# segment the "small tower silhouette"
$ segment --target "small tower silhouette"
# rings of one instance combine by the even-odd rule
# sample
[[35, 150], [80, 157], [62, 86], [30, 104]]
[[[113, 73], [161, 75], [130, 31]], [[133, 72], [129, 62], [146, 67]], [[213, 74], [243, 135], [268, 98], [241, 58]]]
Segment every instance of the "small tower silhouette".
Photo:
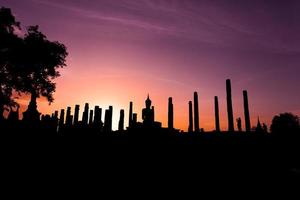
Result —
[[191, 132], [189, 133], [193, 132], [193, 112], [192, 101], [189, 101], [189, 123], [188, 132]]
[[168, 127], [169, 129], [173, 129], [174, 128], [173, 123], [174, 118], [173, 113], [173, 108], [172, 97], [169, 97], [168, 102]]
[[195, 129], [194, 131], [198, 133], [199, 131], [199, 113], [198, 100], [198, 96], [197, 92], [194, 92], [194, 123]]
[[129, 117], [128, 126], [131, 127], [133, 118], [133, 102], [130, 101], [129, 110]]
[[214, 97], [215, 111], [215, 124], [216, 132], [220, 132], [220, 127], [219, 114], [219, 110], [218, 97], [216, 96]]
[[83, 125], [87, 125], [88, 123], [89, 108], [89, 104], [87, 103], [86, 102], [85, 106], [82, 118], [82, 123]]
[[250, 132], [251, 128], [250, 117], [249, 110], [248, 99], [248, 95], [246, 90], [243, 91], [244, 108], [245, 124], [246, 128], [246, 132]]
[[231, 87], [231, 83], [230, 79], [227, 79], [226, 81], [226, 85], [227, 101], [227, 106], [228, 122], [228, 131], [233, 132], [234, 132], [233, 110], [232, 105], [232, 100]]
[[255, 132], [256, 130], [256, 133], [263, 133], [264, 131], [260, 122], [259, 116], [258, 119], [256, 128]]
[[119, 121], [118, 128], [119, 131], [123, 131], [124, 129], [124, 111], [122, 108], [120, 111], [120, 117]]
[[79, 114], [80, 105], [75, 105], [74, 118], [74, 123], [73, 121], [74, 125], [77, 125], [78, 124]]
[[32, 95], [31, 93], [31, 100], [26, 111], [24, 112], [23, 113], [23, 121], [25, 121], [29, 123], [33, 123], [34, 124], [39, 122], [40, 121], [40, 117], [41, 113], [38, 112], [37, 107], [37, 103], [36, 101], [37, 95], [33, 93]]

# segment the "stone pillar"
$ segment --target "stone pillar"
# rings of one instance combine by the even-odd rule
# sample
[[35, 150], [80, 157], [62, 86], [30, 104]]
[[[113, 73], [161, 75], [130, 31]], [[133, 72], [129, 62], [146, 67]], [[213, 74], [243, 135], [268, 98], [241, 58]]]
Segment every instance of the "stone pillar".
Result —
[[73, 121], [74, 125], [77, 125], [78, 123], [79, 116], [79, 112], [80, 106], [79, 105], [75, 105], [74, 118], [74, 123]]
[[137, 123], [137, 113], [133, 113], [132, 117], [133, 116], [132, 120], [132, 124], [134, 127]]
[[83, 125], [87, 125], [88, 123], [89, 108], [89, 104], [87, 103], [86, 102], [85, 106], [82, 118], [82, 123]]
[[104, 132], [109, 132], [108, 124], [109, 122], [109, 110], [107, 109], [105, 110], [104, 123], [104, 127], [103, 128]]
[[59, 129], [61, 130], [62, 129], [64, 124], [65, 110], [63, 109], [61, 109], [59, 121]]
[[109, 106], [109, 131], [112, 131], [112, 123], [113, 111], [113, 107], [111, 106]]
[[168, 127], [169, 129], [173, 129], [174, 127], [173, 123], [174, 121], [173, 108], [172, 97], [169, 97], [168, 102]]
[[98, 128], [102, 127], [101, 126], [101, 120], [102, 110], [99, 106], [95, 106], [94, 113], [94, 126]]
[[188, 132], [191, 132], [189, 133], [193, 132], [193, 112], [192, 101], [189, 101], [189, 123]]
[[244, 108], [244, 114], [245, 120], [246, 132], [250, 132], [251, 130], [250, 116], [249, 111], [248, 96], [247, 92], [245, 89], [243, 92]]
[[130, 102], [129, 111], [129, 119], [128, 124], [129, 122], [128, 126], [131, 127], [133, 118], [133, 102]]
[[218, 98], [216, 95], [214, 98], [215, 112], [215, 124], [216, 132], [220, 132], [220, 128], [219, 115], [219, 109]]
[[71, 126], [72, 124], [71, 109], [71, 107], [67, 107], [66, 118], [66, 126]]
[[199, 132], [199, 113], [198, 100], [198, 96], [197, 92], [194, 92], [194, 120], [195, 132]]
[[120, 111], [120, 117], [119, 121], [118, 128], [119, 131], [123, 131], [124, 129], [124, 111], [122, 108]]
[[58, 118], [58, 113], [57, 109], [54, 113], [54, 117], [57, 118]]
[[151, 107], [151, 108], [153, 115], [152, 114], [151, 118], [152, 116], [151, 121], [153, 124], [155, 121], [155, 113], [154, 106]]
[[227, 101], [227, 106], [228, 122], [228, 131], [230, 132], [234, 132], [234, 123], [232, 102], [231, 86], [231, 82], [230, 79], [227, 79], [226, 81], [226, 85]]
[[108, 110], [107, 108], [105, 111], [105, 115], [104, 130], [106, 132], [111, 132], [112, 130], [112, 117], [113, 107], [111, 106], [110, 105]]
[[91, 110], [90, 109], [89, 118], [89, 125], [92, 125], [93, 123], [93, 112], [95, 111]]

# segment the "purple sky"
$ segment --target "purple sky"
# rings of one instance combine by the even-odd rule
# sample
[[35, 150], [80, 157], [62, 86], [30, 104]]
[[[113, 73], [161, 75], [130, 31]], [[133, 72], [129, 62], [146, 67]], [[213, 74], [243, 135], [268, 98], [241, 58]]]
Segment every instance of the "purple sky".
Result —
[[[106, 105], [111, 101], [118, 108], [127, 108], [130, 100], [136, 101], [138, 116], [147, 92], [151, 94], [158, 113], [158, 120], [165, 124], [166, 106], [168, 96], [174, 96], [175, 112], [175, 126], [183, 129], [187, 129], [187, 101], [192, 98], [193, 90], [198, 91], [200, 100], [200, 125], [207, 129], [213, 129], [213, 96], [217, 95], [220, 99], [222, 128], [226, 129], [225, 86], [225, 79], [231, 78], [232, 82], [234, 111], [236, 117], [243, 117], [242, 102], [242, 90], [247, 88], [253, 125], [257, 116], [269, 124], [272, 117], [276, 114], [287, 111], [300, 115], [300, 0], [246, 0], [240, 1], [226, 0], [99, 0], [95, 1], [69, 0], [0, 0], [0, 6], [10, 7], [18, 20], [25, 26], [37, 24], [50, 40], [59, 40], [69, 48], [68, 67], [62, 71], [62, 77], [57, 80], [56, 102], [49, 107], [41, 105], [40, 110], [47, 112], [77, 103], [91, 102]], [[71, 96], [74, 90], [78, 91], [77, 95]]]

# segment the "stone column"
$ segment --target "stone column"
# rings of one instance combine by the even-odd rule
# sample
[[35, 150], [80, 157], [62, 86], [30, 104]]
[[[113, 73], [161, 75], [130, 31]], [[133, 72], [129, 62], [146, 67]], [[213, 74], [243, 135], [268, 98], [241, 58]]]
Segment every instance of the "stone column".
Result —
[[230, 132], [234, 132], [234, 123], [232, 102], [231, 86], [231, 82], [230, 79], [227, 79], [226, 81], [226, 85], [227, 101], [227, 106], [228, 122], [228, 131]]
[[168, 127], [169, 129], [173, 129], [174, 127], [173, 123], [174, 123], [173, 108], [172, 97], [169, 97], [168, 102]]
[[195, 132], [199, 132], [199, 113], [198, 100], [198, 96], [197, 92], [194, 92], [194, 120]]
[[89, 125], [92, 125], [93, 123], [93, 117], [94, 111], [92, 110], [90, 110], [89, 117]]
[[246, 128], [246, 132], [250, 132], [251, 130], [250, 116], [249, 111], [248, 99], [248, 95], [246, 90], [243, 91], [244, 108], [245, 124]]
[[67, 107], [66, 118], [66, 126], [71, 126], [72, 124], [71, 111], [71, 107]]
[[89, 108], [89, 104], [87, 103], [86, 102], [85, 106], [82, 118], [82, 123], [83, 125], [87, 125], [88, 123]]
[[120, 117], [119, 121], [118, 128], [119, 131], [123, 131], [124, 129], [124, 111], [122, 108], [120, 111]]
[[130, 102], [129, 111], [129, 117], [128, 121], [129, 119], [128, 124], [129, 122], [128, 126], [131, 127], [133, 118], [133, 102]]
[[108, 126], [109, 122], [109, 110], [107, 109], [105, 110], [104, 123], [104, 127], [103, 128], [104, 132], [109, 132], [109, 126], [108, 128], [109, 124]]
[[132, 120], [132, 124], [134, 127], [137, 123], [137, 113], [133, 113], [132, 117], [133, 116]]
[[63, 109], [61, 109], [59, 121], [59, 129], [62, 130], [64, 124], [65, 110]]
[[74, 123], [73, 121], [74, 125], [77, 125], [78, 123], [79, 116], [79, 112], [80, 106], [79, 105], [75, 105], [74, 118]]
[[109, 106], [109, 130], [111, 133], [112, 129], [112, 124], [113, 110], [113, 106]]
[[215, 112], [215, 124], [216, 132], [220, 132], [220, 128], [219, 115], [219, 109], [218, 98], [216, 95], [214, 98]]
[[94, 113], [94, 126], [98, 128], [102, 127], [101, 126], [101, 118], [102, 110], [99, 106], [95, 106]]
[[189, 101], [189, 123], [188, 132], [191, 132], [189, 133], [193, 132], [193, 112], [192, 101]]

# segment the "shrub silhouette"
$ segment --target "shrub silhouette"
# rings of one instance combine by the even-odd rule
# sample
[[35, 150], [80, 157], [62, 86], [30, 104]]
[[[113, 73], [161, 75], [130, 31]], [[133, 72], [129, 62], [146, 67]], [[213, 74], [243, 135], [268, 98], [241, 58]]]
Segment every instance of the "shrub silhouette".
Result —
[[284, 113], [277, 115], [273, 118], [271, 126], [271, 132], [275, 134], [283, 134], [294, 133], [298, 133], [299, 131], [299, 117], [291, 113]]

